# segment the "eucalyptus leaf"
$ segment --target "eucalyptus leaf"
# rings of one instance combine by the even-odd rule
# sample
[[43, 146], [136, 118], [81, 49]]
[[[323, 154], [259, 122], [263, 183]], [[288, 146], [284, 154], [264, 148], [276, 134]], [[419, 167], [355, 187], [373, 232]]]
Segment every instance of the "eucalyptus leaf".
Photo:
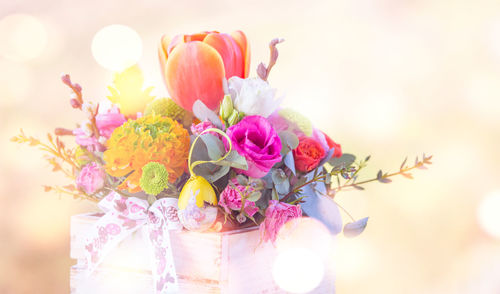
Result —
[[208, 120], [209, 121], [213, 123], [217, 128], [222, 129], [223, 129], [223, 127], [222, 123], [216, 113], [214, 112], [209, 108], [200, 100], [196, 100], [193, 105], [192, 108], [193, 113], [199, 120], [204, 121]]
[[346, 237], [351, 237], [349, 238], [355, 237], [361, 234], [365, 229], [367, 225], [368, 217], [365, 217], [365, 218], [358, 220], [354, 222], [348, 223], [344, 226], [343, 232]]
[[200, 138], [205, 144], [207, 148], [208, 154], [211, 160], [216, 160], [220, 159], [223, 155], [224, 151], [224, 146], [222, 141], [213, 135], [209, 133], [206, 133], [200, 136]]
[[279, 133], [279, 136], [281, 140], [282, 146], [281, 154], [282, 156], [286, 155], [289, 151], [295, 149], [299, 144], [299, 140], [298, 138], [293, 132], [289, 131], [283, 131]]
[[245, 176], [241, 175], [237, 175], [236, 178], [237, 181], [239, 185], [244, 186], [246, 186], [248, 184], [248, 180]]
[[348, 167], [352, 165], [355, 161], [356, 157], [354, 155], [345, 153], [342, 156], [337, 158], [337, 157], [332, 158], [327, 162], [329, 163], [335, 168], [333, 169], [343, 166]]
[[276, 192], [280, 195], [284, 195], [289, 193], [290, 189], [290, 183], [288, 178], [287, 177], [284, 181], [278, 184], [275, 184], [275, 186]]
[[243, 170], [247, 170], [248, 168], [248, 164], [245, 158], [237, 153], [237, 152], [233, 150], [230, 153], [225, 159], [214, 164], [216, 164], [216, 165], [233, 167], [236, 168]]
[[293, 153], [292, 151], [289, 151], [284, 158], [283, 163], [284, 161], [285, 166], [286, 166], [291, 170], [294, 175], [296, 175], [295, 163]]
[[208, 174], [202, 175], [206, 180], [212, 183], [216, 181], [224, 176], [229, 172], [230, 168], [231, 167], [225, 166], [221, 166], [217, 171], [211, 174]]
[[328, 197], [315, 192], [311, 184], [304, 187], [302, 192], [300, 196], [306, 196], [302, 199], [301, 208], [308, 216], [316, 219], [323, 223], [330, 231], [333, 234], [337, 234], [341, 232], [343, 223], [341, 217], [340, 212], [336, 204], [332, 199]]
[[263, 180], [267, 189], [269, 189], [273, 188], [274, 184], [273, 185], [272, 174], [272, 168], [271, 171], [267, 173], [264, 177], [261, 178], [261, 180]]
[[276, 185], [278, 185], [282, 183], [286, 180], [288, 179], [288, 178], [282, 169], [273, 169], [271, 175], [273, 182]]
[[247, 198], [246, 197], [247, 201], [251, 201], [253, 202], [257, 201], [261, 198], [262, 194], [262, 193], [258, 191], [255, 191], [251, 193], [250, 194]]

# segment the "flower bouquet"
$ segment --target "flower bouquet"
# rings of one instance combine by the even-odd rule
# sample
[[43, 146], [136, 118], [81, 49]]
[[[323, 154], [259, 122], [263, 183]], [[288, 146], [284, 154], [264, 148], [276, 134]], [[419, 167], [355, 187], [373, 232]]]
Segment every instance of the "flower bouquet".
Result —
[[[270, 73], [278, 58], [277, 45], [284, 40], [275, 39], [270, 42], [270, 62], [259, 64], [256, 77], [249, 77], [250, 49], [244, 33], [237, 31], [230, 34], [211, 32], [176, 36], [170, 40], [165, 37], [160, 41], [159, 56], [164, 80], [171, 98], [156, 98], [150, 95], [152, 87], [145, 88], [142, 73], [137, 65], [115, 74], [108, 99], [96, 104], [84, 100], [81, 85], [72, 82], [69, 75], [63, 75], [62, 80], [71, 90], [70, 106], [83, 112], [85, 120], [74, 129], [56, 128], [45, 143], [22, 132], [12, 140], [38, 147], [44, 151], [54, 171], [63, 172], [72, 181], [66, 186], [46, 186], [45, 190], [96, 202], [104, 213], [75, 216], [72, 222], [72, 256], [79, 262], [72, 270], [72, 293], [126, 292], [189, 293], [275, 293], [283, 291], [272, 265], [277, 257], [277, 245], [302, 227], [319, 226], [332, 235], [342, 232], [350, 238], [359, 234], [366, 228], [368, 218], [353, 219], [344, 224], [335, 197], [338, 192], [350, 189], [363, 189], [362, 185], [375, 180], [387, 184], [394, 175], [401, 175], [411, 179], [410, 171], [430, 164], [430, 157], [417, 158], [414, 165], [408, 166], [405, 159], [398, 171], [390, 173], [379, 172], [373, 179], [359, 180], [360, 171], [365, 167], [370, 157], [359, 160], [352, 154], [343, 153], [339, 145], [298, 112], [280, 106], [281, 99], [267, 81]], [[333, 270], [326, 270], [311, 288], [301, 292], [334, 293]], [[63, 141], [64, 136], [73, 138], [77, 146], [69, 148]]]

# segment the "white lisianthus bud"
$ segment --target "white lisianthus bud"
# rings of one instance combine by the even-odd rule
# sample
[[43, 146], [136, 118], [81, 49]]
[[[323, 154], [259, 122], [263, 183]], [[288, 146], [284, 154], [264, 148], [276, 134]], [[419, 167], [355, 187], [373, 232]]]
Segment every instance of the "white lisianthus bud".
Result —
[[240, 121], [239, 112], [237, 110], [233, 110], [233, 111], [227, 120], [227, 121], [230, 127], [231, 126], [236, 124]]
[[221, 105], [220, 112], [221, 115], [223, 120], [228, 120], [229, 117], [232, 113], [234, 108], [233, 105], [232, 99], [230, 95], [225, 95]]

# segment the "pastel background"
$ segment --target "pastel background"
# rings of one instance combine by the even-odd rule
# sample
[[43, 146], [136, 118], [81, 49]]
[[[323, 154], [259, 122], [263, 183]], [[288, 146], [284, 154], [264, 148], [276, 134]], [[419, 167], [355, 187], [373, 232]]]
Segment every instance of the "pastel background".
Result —
[[365, 234], [355, 239], [338, 238], [337, 293], [500, 293], [500, 84], [500, 2], [489, 0], [466, 1], [446, 0], [403, 1], [399, 0], [273, 1], [172, 1], [168, 0], [104, 1], [21, 0], [0, 2], [0, 293], [68, 293], [69, 287], [69, 219], [71, 215], [97, 209], [91, 204], [43, 192], [42, 184], [64, 184], [62, 176], [48, 172], [49, 168], [37, 150], [11, 143], [9, 139], [22, 127], [27, 134], [42, 137], [55, 127], [72, 127], [84, 117], [68, 105], [68, 90], [58, 79], [63, 71], [83, 86], [85, 98], [95, 101], [103, 100], [113, 73], [96, 63], [91, 51], [92, 38], [102, 28], [111, 24], [123, 24], [135, 30], [142, 40], [143, 53], [139, 62], [146, 74], [146, 84], [156, 86], [156, 95], [166, 95], [159, 69], [156, 50], [161, 35], [213, 30], [227, 32], [240, 28], [247, 34], [252, 50], [252, 76], [258, 63], [268, 59], [268, 41], [277, 36], [287, 40], [279, 46], [280, 56], [269, 80], [286, 98], [285, 105], [301, 111], [342, 146], [344, 152], [373, 156], [365, 176], [374, 176], [378, 167], [388, 171], [396, 169], [407, 155], [412, 159], [423, 152], [435, 155], [430, 170], [414, 172], [415, 180], [396, 178], [392, 184], [369, 184], [363, 192], [338, 193], [338, 201], [356, 217], [371, 216]]

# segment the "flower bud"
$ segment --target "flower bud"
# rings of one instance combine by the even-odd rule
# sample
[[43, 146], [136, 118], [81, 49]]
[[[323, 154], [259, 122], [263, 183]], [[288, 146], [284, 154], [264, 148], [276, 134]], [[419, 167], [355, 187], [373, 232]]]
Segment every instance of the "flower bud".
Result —
[[228, 120], [234, 109], [232, 99], [230, 95], [225, 95], [221, 105], [220, 112], [221, 115], [223, 120]]
[[70, 103], [73, 108], [79, 108], [81, 107], [81, 103], [77, 100], [73, 98], [73, 99], [70, 100]]
[[236, 219], [240, 224], [245, 222], [246, 221], [246, 217], [241, 213], [237, 215], [236, 218]]
[[81, 130], [82, 129], [86, 136], [91, 137], [93, 135], [93, 131], [91, 122], [89, 120], [85, 120], [82, 124]]
[[84, 102], [82, 106], [82, 109], [84, 112], [88, 117], [92, 117], [96, 109], [92, 102]]
[[239, 116], [239, 112], [237, 110], [233, 110], [233, 111], [227, 120], [227, 121], [230, 127], [231, 126], [237, 124], [240, 120]]
[[55, 135], [60, 136], [73, 135], [73, 131], [68, 129], [62, 128], [56, 128], [54, 131]]

